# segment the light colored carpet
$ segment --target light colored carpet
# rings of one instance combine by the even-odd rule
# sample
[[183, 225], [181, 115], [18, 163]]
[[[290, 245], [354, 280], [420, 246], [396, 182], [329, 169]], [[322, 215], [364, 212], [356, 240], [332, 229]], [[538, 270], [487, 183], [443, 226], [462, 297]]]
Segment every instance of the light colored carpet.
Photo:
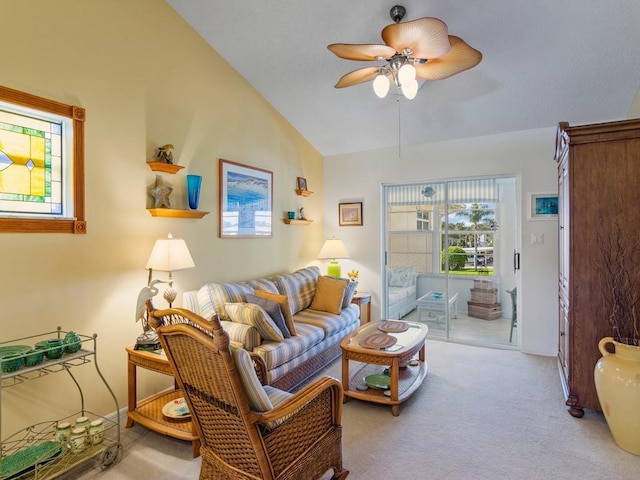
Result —
[[[453, 340], [460, 343], [506, 348], [517, 348], [517, 327], [513, 330], [512, 341], [509, 340], [511, 319], [501, 318], [494, 320], [487, 320], [471, 317], [462, 312], [458, 312], [457, 317], [450, 320], [449, 330], [447, 333], [444, 317], [431, 317], [424, 313], [421, 321], [429, 326], [429, 338], [438, 339], [446, 339], [447, 335]], [[418, 321], [416, 308], [401, 319], [408, 321]]]
[[[343, 454], [345, 467], [350, 470], [349, 480], [430, 479], [463, 480], [488, 479], [536, 479], [599, 480], [604, 478], [637, 479], [640, 475], [640, 457], [625, 452], [615, 445], [602, 414], [587, 410], [583, 419], [574, 419], [567, 412], [554, 358], [531, 356], [513, 350], [491, 349], [434, 340], [427, 340], [428, 374], [422, 386], [400, 409], [400, 416], [393, 417], [389, 407], [352, 400], [343, 406]], [[136, 427], [123, 430], [124, 457], [120, 463], [103, 472], [90, 462], [65, 475], [63, 479], [194, 479], [198, 477], [200, 460], [191, 458], [191, 445]], [[340, 379], [340, 361], [337, 361], [324, 372]]]

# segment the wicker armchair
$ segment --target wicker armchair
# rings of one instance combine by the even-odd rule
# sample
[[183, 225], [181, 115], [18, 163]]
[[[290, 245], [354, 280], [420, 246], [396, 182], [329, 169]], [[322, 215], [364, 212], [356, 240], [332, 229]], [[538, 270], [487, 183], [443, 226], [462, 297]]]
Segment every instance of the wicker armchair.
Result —
[[342, 467], [342, 387], [338, 381], [329, 377], [318, 379], [266, 412], [256, 412], [251, 409], [230, 349], [228, 338], [216, 316], [210, 322], [188, 310], [175, 308], [150, 311], [150, 322], [158, 326], [157, 332], [175, 376], [188, 404], [200, 438], [202, 463], [199, 479], [318, 479], [332, 469], [334, 479], [345, 479], [349, 472]]

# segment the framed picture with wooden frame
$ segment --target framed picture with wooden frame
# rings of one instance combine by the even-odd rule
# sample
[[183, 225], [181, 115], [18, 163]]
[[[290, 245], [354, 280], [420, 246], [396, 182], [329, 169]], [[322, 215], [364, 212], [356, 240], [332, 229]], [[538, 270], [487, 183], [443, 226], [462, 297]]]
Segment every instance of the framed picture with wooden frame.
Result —
[[219, 234], [221, 238], [266, 237], [272, 237], [273, 205], [273, 173], [270, 171], [226, 160], [220, 158], [219, 165], [219, 193], [220, 197], [219, 216], [220, 225]]
[[354, 202], [350, 203], [339, 203], [339, 226], [363, 226], [363, 218], [362, 214], [363, 210], [363, 206], [362, 202]]
[[297, 177], [297, 190], [306, 191], [308, 190], [307, 186], [307, 182], [306, 178], [301, 177]]

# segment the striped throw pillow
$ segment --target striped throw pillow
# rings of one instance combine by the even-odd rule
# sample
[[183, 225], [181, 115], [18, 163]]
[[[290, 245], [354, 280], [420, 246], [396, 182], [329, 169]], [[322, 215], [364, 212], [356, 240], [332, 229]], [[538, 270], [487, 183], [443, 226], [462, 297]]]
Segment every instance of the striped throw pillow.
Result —
[[289, 303], [291, 314], [294, 315], [300, 311], [309, 307], [313, 299], [318, 277], [320, 276], [320, 269], [316, 266], [311, 266], [286, 275], [280, 275], [275, 278], [275, 283], [280, 293], [287, 296]]
[[282, 342], [284, 339], [283, 334], [266, 312], [259, 305], [248, 303], [226, 303], [225, 309], [231, 320], [233, 322], [254, 326], [259, 332], [263, 339], [278, 342]]
[[259, 380], [256, 373], [249, 353], [246, 350], [233, 346], [230, 347], [232, 356], [247, 398], [249, 406], [253, 411], [264, 412], [273, 409], [273, 405], [270, 399]]

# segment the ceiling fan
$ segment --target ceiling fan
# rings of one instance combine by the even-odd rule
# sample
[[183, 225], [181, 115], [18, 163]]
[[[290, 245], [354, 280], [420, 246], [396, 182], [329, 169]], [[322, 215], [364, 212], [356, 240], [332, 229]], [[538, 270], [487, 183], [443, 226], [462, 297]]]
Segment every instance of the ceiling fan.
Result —
[[373, 87], [377, 97], [384, 98], [388, 92], [392, 80], [407, 99], [414, 99], [418, 90], [418, 79], [429, 80], [439, 80], [444, 79], [476, 66], [482, 59], [482, 53], [470, 46], [457, 36], [448, 35], [448, 25], [436, 18], [426, 17], [400, 24], [406, 13], [406, 8], [396, 4], [389, 12], [394, 23], [383, 28], [381, 35], [385, 45], [367, 44], [349, 44], [339, 43], [328, 45], [328, 49], [340, 58], [359, 61], [387, 61], [384, 65], [363, 68], [347, 73], [336, 83], [335, 88], [343, 88], [373, 80]]

